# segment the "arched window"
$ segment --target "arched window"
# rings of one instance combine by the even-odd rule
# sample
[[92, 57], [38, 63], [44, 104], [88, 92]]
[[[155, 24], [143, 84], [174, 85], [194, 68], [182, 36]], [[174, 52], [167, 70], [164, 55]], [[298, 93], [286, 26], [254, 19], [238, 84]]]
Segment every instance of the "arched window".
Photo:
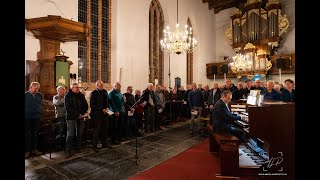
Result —
[[163, 73], [164, 66], [164, 56], [163, 52], [160, 47], [160, 40], [163, 35], [163, 32], [164, 18], [162, 9], [158, 0], [152, 0], [149, 10], [149, 82], [155, 83], [155, 79], [157, 79], [159, 84], [163, 84], [164, 71]]
[[[187, 53], [186, 57], [187, 65], [187, 84], [192, 84], [193, 80], [193, 53]], [[193, 30], [192, 25], [189, 17], [187, 20], [187, 24], [189, 28], [190, 26], [192, 29], [192, 34], [191, 38], [193, 38]]]
[[78, 44], [78, 77], [79, 82], [94, 83], [98, 80], [102, 80], [103, 82], [110, 83], [111, 81], [111, 50], [110, 46], [111, 42], [111, 0], [78, 0], [78, 21], [81, 22], [86, 23], [91, 25], [91, 32], [87, 40], [88, 41], [79, 41]]

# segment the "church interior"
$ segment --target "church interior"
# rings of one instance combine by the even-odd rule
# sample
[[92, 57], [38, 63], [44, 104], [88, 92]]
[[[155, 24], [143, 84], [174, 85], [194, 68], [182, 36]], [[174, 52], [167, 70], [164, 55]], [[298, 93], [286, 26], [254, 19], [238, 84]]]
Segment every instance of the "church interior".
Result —
[[25, 0], [25, 179], [222, 179], [226, 178], [250, 180], [267, 179], [295, 179], [295, 0], [63, 0]]

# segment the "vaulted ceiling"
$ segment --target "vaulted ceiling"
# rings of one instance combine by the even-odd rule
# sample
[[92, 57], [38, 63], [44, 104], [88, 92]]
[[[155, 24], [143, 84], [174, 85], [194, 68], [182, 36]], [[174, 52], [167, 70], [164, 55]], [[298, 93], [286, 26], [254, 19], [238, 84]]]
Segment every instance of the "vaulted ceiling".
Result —
[[238, 8], [239, 6], [243, 6], [244, 4], [248, 0], [202, 0], [202, 3], [208, 3], [208, 7], [210, 11], [211, 10], [213, 9], [215, 14], [216, 14], [225, 9], [226, 9], [234, 7]]

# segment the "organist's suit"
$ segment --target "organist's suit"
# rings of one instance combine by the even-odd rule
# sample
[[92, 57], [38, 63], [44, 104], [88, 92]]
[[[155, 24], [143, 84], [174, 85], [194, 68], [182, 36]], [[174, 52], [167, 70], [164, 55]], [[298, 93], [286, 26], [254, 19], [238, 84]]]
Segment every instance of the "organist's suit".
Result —
[[213, 129], [216, 133], [220, 134], [224, 134], [229, 135], [231, 134], [235, 136], [239, 139], [240, 142], [243, 142], [244, 134], [244, 132], [240, 129], [232, 125], [232, 122], [236, 120], [240, 120], [241, 118], [240, 116], [234, 115], [231, 112], [227, 106], [222, 99], [219, 99], [215, 104], [212, 113], [212, 118], [213, 116], [212, 123]]

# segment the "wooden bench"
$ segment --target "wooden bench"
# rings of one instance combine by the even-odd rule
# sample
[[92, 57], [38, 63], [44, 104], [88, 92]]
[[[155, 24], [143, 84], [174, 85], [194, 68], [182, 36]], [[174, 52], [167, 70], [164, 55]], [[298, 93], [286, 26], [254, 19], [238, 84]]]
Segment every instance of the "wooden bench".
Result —
[[239, 177], [240, 173], [239, 164], [239, 148], [238, 139], [236, 136], [230, 135], [224, 135], [215, 133], [211, 125], [207, 126], [209, 133], [209, 145], [210, 143], [209, 151], [218, 153], [220, 158], [220, 174], [215, 175], [218, 177], [224, 177], [228, 176], [233, 177]]
[[203, 117], [199, 118], [199, 119], [201, 126], [199, 129], [200, 131], [201, 136], [204, 137], [209, 137], [209, 134], [207, 126], [209, 125], [210, 118]]

